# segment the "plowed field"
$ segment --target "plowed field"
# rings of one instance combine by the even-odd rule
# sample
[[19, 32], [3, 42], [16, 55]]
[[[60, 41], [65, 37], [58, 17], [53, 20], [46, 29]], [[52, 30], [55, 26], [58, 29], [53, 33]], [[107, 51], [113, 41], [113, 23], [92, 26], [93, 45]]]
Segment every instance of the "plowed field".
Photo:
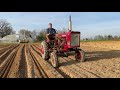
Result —
[[86, 61], [81, 63], [76, 61], [73, 55], [66, 57], [59, 57], [59, 61], [60, 67], [58, 68], [53, 68], [49, 61], [46, 61], [41, 58], [40, 51], [40, 43], [28, 44], [19, 44], [4, 46], [6, 47], [0, 46], [0, 78], [119, 78], [120, 76], [120, 42], [118, 41], [103, 41], [99, 42], [81, 42], [81, 48], [85, 51], [86, 55]]

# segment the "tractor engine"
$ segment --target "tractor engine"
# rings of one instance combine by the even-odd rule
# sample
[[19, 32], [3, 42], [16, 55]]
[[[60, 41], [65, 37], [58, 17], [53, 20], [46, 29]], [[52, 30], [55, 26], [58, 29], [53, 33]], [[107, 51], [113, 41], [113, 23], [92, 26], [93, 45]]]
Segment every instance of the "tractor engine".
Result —
[[63, 50], [64, 48], [64, 51], [67, 51], [71, 48], [75, 48], [80, 47], [80, 32], [71, 31], [67, 31], [69, 32], [59, 34], [59, 37], [65, 40], [64, 46]]
[[68, 48], [70, 48], [80, 47], [80, 32], [75, 32], [71, 31], [73, 32], [68, 32], [67, 35], [67, 39], [66, 37], [67, 41]]

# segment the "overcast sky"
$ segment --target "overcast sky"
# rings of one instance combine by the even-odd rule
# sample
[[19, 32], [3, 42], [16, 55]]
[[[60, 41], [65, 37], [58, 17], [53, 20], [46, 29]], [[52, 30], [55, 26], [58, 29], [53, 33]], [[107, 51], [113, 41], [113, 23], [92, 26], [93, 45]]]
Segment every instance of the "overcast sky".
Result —
[[70, 14], [72, 16], [73, 30], [75, 30], [80, 31], [82, 35], [81, 36], [82, 38], [91, 37], [92, 37], [99, 34], [106, 35], [104, 34], [120, 35], [120, 12], [0, 12], [0, 19], [5, 19], [12, 24], [12, 26], [15, 31], [19, 31], [21, 29], [27, 29], [31, 30], [38, 29], [42, 29], [47, 28], [49, 22], [53, 23], [53, 27], [56, 29], [68, 28], [68, 19]]

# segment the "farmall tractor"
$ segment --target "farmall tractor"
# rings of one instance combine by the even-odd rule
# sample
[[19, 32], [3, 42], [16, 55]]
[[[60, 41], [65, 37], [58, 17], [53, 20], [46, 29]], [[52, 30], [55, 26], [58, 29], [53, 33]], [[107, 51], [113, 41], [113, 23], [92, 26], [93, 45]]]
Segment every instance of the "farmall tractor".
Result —
[[59, 57], [62, 55], [68, 56], [68, 53], [72, 51], [73, 53], [74, 51], [74, 54], [76, 61], [80, 62], [84, 62], [85, 58], [85, 54], [83, 50], [81, 49], [80, 48], [80, 35], [81, 33], [77, 31], [72, 31], [72, 26], [71, 15], [69, 18], [69, 28], [68, 32], [58, 34], [59, 37], [63, 40], [64, 40], [64, 44], [62, 48], [61, 47], [62, 40], [61, 42], [57, 41], [57, 45], [55, 44], [55, 40], [50, 40], [48, 43], [47, 40], [43, 41], [42, 40], [40, 52], [42, 56], [43, 59], [46, 60], [50, 60], [50, 61], [53, 66], [53, 67], [57, 68], [55, 67], [59, 67]]

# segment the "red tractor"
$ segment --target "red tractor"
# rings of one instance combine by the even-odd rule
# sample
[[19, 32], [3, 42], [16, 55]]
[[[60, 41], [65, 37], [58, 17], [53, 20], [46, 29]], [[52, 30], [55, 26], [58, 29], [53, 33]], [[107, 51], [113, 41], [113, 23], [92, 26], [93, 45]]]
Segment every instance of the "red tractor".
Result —
[[69, 31], [64, 33], [58, 34], [59, 37], [65, 40], [64, 46], [61, 48], [60, 45], [62, 42], [57, 42], [57, 45], [55, 44], [55, 40], [52, 40], [48, 42], [46, 40], [41, 43], [41, 47], [40, 52], [42, 56], [42, 58], [45, 60], [49, 60], [50, 58], [51, 63], [53, 66], [54, 67], [58, 67], [59, 65], [59, 59], [58, 61], [59, 56], [64, 54], [65, 55], [69, 55], [66, 53], [73, 51], [74, 51], [74, 55], [76, 60], [80, 62], [84, 62], [85, 58], [85, 54], [83, 50], [81, 49], [80, 48], [80, 35], [81, 33], [77, 31], [72, 31], [72, 25], [71, 18], [70, 16], [69, 27]]

